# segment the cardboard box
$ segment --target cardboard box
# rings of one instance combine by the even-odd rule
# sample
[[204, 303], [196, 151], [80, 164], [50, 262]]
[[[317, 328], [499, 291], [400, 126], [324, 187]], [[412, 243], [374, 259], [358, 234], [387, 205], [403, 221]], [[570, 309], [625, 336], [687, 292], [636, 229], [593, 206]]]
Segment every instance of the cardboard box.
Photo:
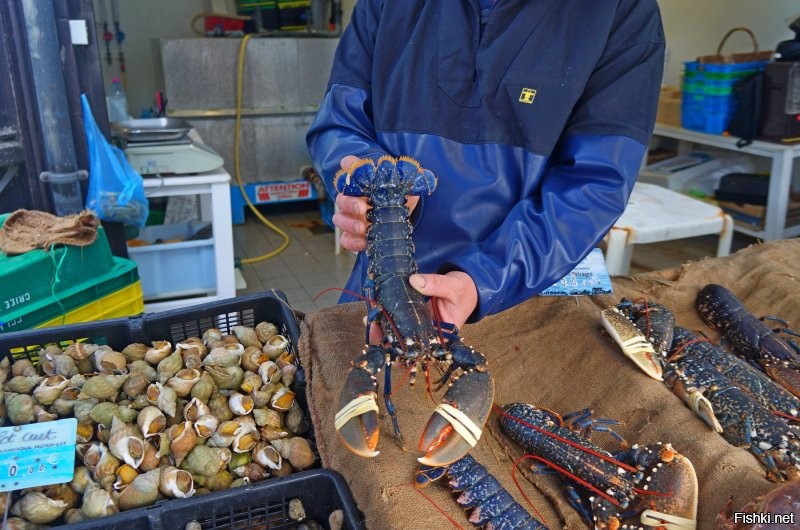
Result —
[[[735, 224], [747, 228], [755, 230], [762, 230], [764, 227], [766, 206], [762, 205], [741, 204], [727, 201], [717, 201], [720, 207], [733, 218]], [[800, 224], [800, 202], [788, 202], [786, 225], [788, 227]]]
[[656, 122], [667, 125], [681, 126], [681, 90], [676, 87], [662, 87], [660, 94]]

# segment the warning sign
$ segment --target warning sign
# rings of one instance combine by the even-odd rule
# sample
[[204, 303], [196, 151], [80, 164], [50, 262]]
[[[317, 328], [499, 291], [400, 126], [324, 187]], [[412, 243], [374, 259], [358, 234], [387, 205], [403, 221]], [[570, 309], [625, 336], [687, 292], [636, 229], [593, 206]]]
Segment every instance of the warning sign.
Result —
[[304, 181], [293, 182], [259, 185], [255, 187], [256, 199], [256, 203], [271, 203], [285, 201], [302, 200], [311, 198], [312, 188], [310, 182]]

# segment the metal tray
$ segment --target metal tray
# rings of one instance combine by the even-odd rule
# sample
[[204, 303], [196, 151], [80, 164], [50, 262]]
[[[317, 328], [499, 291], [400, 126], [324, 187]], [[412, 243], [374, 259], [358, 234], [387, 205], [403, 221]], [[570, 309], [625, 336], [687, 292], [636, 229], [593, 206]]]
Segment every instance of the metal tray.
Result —
[[174, 118], [153, 118], [151, 119], [138, 119], [115, 122], [111, 122], [111, 127], [114, 134], [128, 142], [149, 142], [172, 141], [179, 140], [185, 137], [192, 128], [191, 124], [187, 121]]

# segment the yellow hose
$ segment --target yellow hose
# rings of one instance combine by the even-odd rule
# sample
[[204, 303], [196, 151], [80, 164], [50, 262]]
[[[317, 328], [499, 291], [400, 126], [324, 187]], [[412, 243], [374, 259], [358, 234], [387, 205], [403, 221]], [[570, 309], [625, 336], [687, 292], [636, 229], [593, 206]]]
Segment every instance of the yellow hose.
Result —
[[248, 34], [243, 37], [239, 50], [237, 70], [237, 84], [234, 145], [234, 158], [235, 174], [238, 186], [245, 201], [250, 209], [263, 224], [284, 238], [284, 242], [275, 250], [257, 257], [249, 258], [244, 258], [239, 261], [243, 264], [250, 264], [258, 262], [274, 257], [287, 248], [290, 242], [289, 236], [260, 213], [256, 207], [249, 198], [245, 190], [240, 173], [240, 158], [239, 154], [240, 136], [240, 129], [242, 109], [243, 79], [246, 46], [252, 35]]

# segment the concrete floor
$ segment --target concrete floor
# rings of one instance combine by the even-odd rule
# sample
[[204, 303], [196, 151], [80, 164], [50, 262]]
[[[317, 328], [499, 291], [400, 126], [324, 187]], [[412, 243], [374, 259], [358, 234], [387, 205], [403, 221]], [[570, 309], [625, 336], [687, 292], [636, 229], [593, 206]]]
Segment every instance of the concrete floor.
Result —
[[[247, 284], [246, 288], [237, 291], [238, 295], [275, 288], [284, 292], [293, 308], [307, 313], [336, 303], [339, 293], [336, 289], [344, 286], [356, 257], [344, 249], [338, 256], [334, 252], [334, 232], [321, 221], [320, 212], [315, 202], [300, 202], [262, 208], [262, 214], [290, 237], [290, 244], [284, 251], [272, 258], [252, 264], [242, 265], [240, 269]], [[631, 274], [673, 267], [689, 261], [716, 255], [717, 236], [704, 236], [668, 242], [634, 246]], [[265, 254], [279, 247], [283, 238], [262, 224], [249, 210], [244, 224], [233, 227], [236, 258], [250, 258]], [[734, 252], [756, 242], [754, 238], [735, 232], [731, 251]]]

